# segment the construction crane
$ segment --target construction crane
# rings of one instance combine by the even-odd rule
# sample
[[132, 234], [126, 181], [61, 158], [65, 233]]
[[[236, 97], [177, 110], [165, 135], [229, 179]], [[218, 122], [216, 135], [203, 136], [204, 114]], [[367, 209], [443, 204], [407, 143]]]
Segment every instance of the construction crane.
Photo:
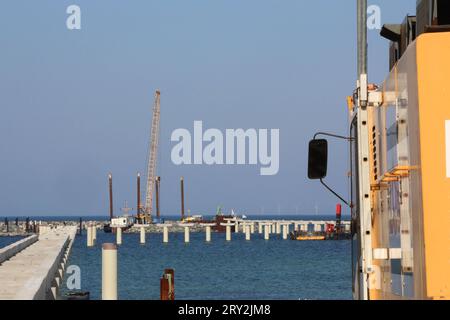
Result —
[[[160, 117], [160, 92], [158, 89], [155, 93], [155, 98], [154, 102], [150, 138], [149, 152], [148, 159], [147, 170], [146, 193], [145, 204], [143, 208], [139, 205], [137, 211], [138, 209], [137, 220], [141, 223], [151, 223], [152, 221], [151, 212], [152, 214], [153, 193], [156, 176], [156, 172], [157, 156], [159, 137]], [[140, 181], [140, 175], [138, 175], [138, 189], [140, 189], [139, 185]], [[138, 193], [138, 199], [140, 196]], [[137, 202], [140, 202], [139, 198]]]

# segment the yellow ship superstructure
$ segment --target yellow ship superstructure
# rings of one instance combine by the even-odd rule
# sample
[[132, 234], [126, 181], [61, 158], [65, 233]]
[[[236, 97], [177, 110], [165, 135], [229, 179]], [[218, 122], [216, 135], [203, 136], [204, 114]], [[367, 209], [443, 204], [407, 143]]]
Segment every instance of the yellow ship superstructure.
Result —
[[[351, 213], [352, 263], [353, 295], [354, 299], [450, 299], [450, 0], [417, 0], [417, 16], [407, 16], [401, 24], [382, 26], [381, 35], [390, 40], [389, 62], [390, 72], [382, 85], [369, 84], [367, 56], [367, 0], [357, 0], [358, 69], [356, 90], [347, 98], [350, 124], [348, 137], [324, 132], [317, 132], [309, 145], [308, 178], [319, 180], [332, 193], [349, 206]], [[323, 181], [327, 174], [328, 142], [324, 139], [318, 139], [319, 134], [348, 141], [350, 149], [350, 199], [346, 200]]]
[[[350, 99], [352, 151], [352, 200], [353, 262], [354, 298], [379, 299], [450, 299], [450, 27], [440, 22], [449, 20], [448, 2], [438, 1], [418, 1], [418, 17], [407, 17], [401, 26], [385, 26], [382, 32], [391, 40], [391, 70], [384, 83], [378, 86], [368, 85], [366, 109], [362, 109], [357, 97]], [[428, 24], [418, 20], [423, 9], [431, 16]], [[363, 189], [364, 182], [370, 183], [370, 189]], [[370, 209], [362, 212], [366, 200]], [[368, 153], [364, 155], [364, 143], [368, 148]]]

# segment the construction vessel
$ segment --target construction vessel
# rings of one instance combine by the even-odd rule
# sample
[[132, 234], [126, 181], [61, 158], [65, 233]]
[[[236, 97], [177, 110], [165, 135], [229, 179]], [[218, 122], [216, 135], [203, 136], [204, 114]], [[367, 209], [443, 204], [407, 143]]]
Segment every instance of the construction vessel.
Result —
[[[367, 60], [367, 0], [358, 0], [358, 73], [356, 89], [348, 99], [350, 125], [348, 137], [319, 132], [310, 143], [308, 176], [312, 179], [318, 179], [331, 191], [350, 206], [352, 221], [352, 261], [353, 295], [355, 299], [450, 299], [450, 239], [448, 229], [450, 216], [450, 0], [417, 0], [417, 16], [407, 16], [402, 24], [383, 26], [381, 35], [391, 41], [389, 55], [390, 71], [384, 83], [377, 85], [368, 83]], [[323, 182], [327, 172], [327, 140], [317, 138], [320, 134], [348, 140], [350, 149], [351, 195], [348, 202]]]
[[315, 241], [320, 240], [350, 240], [351, 236], [343, 227], [341, 219], [342, 208], [341, 204], [336, 204], [336, 221], [334, 224], [330, 222], [325, 224], [325, 231], [314, 231], [314, 232], [306, 230], [295, 230], [289, 233], [291, 240], [306, 241], [311, 240]]
[[125, 213], [121, 216], [114, 217], [113, 211], [113, 187], [112, 174], [110, 173], [108, 174], [109, 196], [109, 222], [104, 224], [103, 229], [105, 233], [115, 232], [117, 228], [121, 228], [123, 230], [129, 229], [133, 224], [134, 222], [132, 218], [129, 213], [132, 209], [128, 207], [127, 201], [125, 201], [124, 207], [120, 209]]

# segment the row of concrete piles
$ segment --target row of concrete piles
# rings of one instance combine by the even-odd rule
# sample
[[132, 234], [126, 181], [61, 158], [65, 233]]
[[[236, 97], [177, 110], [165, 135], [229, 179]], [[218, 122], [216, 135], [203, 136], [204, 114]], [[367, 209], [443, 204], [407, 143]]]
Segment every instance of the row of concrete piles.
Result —
[[[229, 221], [220, 224], [225, 227], [225, 237], [226, 241], [231, 241], [233, 228], [235, 233], [241, 232], [245, 234], [245, 240], [250, 241], [252, 236], [255, 232], [257, 225], [258, 233], [263, 235], [264, 240], [269, 240], [271, 234], [281, 234], [283, 240], [288, 239], [291, 225], [293, 225], [295, 231], [308, 231], [308, 224], [301, 224], [296, 222], [286, 221], [238, 221]], [[95, 246], [97, 229], [93, 224], [89, 223], [86, 227], [87, 231], [87, 246], [90, 247]], [[180, 223], [177, 225], [184, 228], [184, 243], [190, 243], [190, 228], [195, 226], [197, 224], [191, 223]], [[163, 239], [163, 243], [169, 243], [169, 228], [173, 226], [172, 224], [158, 224], [157, 226], [162, 228]], [[202, 223], [201, 226], [205, 228], [205, 241], [210, 243], [211, 237], [212, 227], [216, 225], [215, 223]], [[145, 229], [146, 225], [137, 226], [140, 228], [140, 244], [146, 244], [146, 234]], [[116, 245], [122, 245], [122, 228], [116, 228]], [[322, 226], [317, 223], [314, 227], [314, 231], [322, 231]]]

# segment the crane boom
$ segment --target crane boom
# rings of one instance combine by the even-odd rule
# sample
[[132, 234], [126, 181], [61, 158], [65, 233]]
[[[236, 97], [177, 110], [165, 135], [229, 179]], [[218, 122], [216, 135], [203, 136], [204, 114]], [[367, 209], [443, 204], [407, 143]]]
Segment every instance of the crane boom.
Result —
[[160, 92], [158, 89], [155, 93], [155, 99], [153, 109], [153, 113], [151, 130], [150, 135], [150, 144], [148, 161], [147, 168], [147, 181], [146, 190], [145, 209], [145, 213], [150, 220], [152, 210], [153, 192], [154, 185], [155, 181], [156, 167], [157, 156], [159, 136], [160, 114]]

